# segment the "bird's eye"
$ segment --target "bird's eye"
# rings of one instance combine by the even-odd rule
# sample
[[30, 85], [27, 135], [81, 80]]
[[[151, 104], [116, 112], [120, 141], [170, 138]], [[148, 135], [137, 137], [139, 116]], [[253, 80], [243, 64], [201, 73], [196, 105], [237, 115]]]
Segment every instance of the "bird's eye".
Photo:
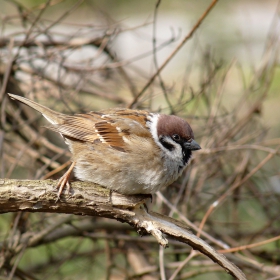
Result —
[[178, 134], [173, 134], [175, 135], [172, 135], [173, 140], [176, 141], [180, 141], [181, 138], [180, 137]]

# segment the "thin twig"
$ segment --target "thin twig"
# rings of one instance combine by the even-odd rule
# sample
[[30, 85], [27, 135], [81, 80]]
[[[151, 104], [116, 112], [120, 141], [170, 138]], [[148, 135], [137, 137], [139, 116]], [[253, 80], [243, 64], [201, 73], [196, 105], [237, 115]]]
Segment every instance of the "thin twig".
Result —
[[184, 45], [193, 35], [195, 32], [199, 27], [203, 21], [207, 16], [218, 1], [219, 0], [213, 0], [212, 2], [202, 15], [189, 33], [173, 51], [168, 57], [165, 61], [158, 69], [155, 73], [149, 80], [143, 88], [137, 95], [128, 107], [131, 108], [135, 106], [139, 99], [153, 82], [158, 75], [171, 60], [175, 55]]

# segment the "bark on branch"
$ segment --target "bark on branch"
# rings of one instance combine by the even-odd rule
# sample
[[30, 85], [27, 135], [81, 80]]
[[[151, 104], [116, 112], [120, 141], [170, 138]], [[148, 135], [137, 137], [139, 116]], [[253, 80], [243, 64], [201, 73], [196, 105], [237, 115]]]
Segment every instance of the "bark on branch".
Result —
[[118, 220], [127, 223], [136, 228], [138, 232], [152, 234], [162, 246], [167, 246], [168, 241], [164, 235], [165, 234], [189, 245], [194, 249], [199, 251], [207, 256], [226, 270], [226, 271], [237, 279], [246, 279], [245, 275], [232, 263], [223, 255], [216, 252], [212, 247], [202, 240], [186, 229], [184, 224], [173, 219], [151, 211], [147, 212], [143, 204], [146, 199], [150, 199], [150, 195], [143, 195], [125, 196], [111, 191], [93, 183], [79, 182], [73, 182], [71, 185], [71, 193], [63, 195], [60, 201], [56, 202], [57, 194], [54, 190], [57, 181], [49, 180], [40, 181], [38, 180], [22, 180], [0, 179], [0, 213], [14, 212], [17, 211], [40, 212], [66, 213], [70, 214], [81, 215], [99, 216]]

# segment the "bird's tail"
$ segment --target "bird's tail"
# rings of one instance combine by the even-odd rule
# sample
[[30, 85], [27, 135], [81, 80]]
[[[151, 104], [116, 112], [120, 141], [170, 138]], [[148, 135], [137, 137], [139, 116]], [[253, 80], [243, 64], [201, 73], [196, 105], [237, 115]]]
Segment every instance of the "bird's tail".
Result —
[[65, 115], [62, 114], [54, 111], [29, 99], [16, 95], [8, 93], [11, 99], [20, 101], [21, 102], [27, 105], [41, 113], [50, 123], [54, 125], [57, 124], [62, 124]]

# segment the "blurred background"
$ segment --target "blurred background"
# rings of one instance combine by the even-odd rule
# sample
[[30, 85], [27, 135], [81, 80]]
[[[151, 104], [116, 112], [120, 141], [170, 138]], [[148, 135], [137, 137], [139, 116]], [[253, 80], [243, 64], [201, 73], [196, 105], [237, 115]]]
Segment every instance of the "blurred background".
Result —
[[[1, 178], [38, 179], [58, 179], [70, 163], [70, 154], [61, 137], [43, 127], [47, 124], [40, 115], [31, 109], [9, 100], [7, 92], [27, 97], [58, 111], [70, 114], [99, 110], [114, 107], [130, 107], [178, 115], [188, 120], [202, 149], [195, 154], [189, 166], [179, 180], [155, 196], [152, 206], [153, 210], [185, 222], [195, 234], [200, 225], [203, 231], [201, 237], [217, 250], [223, 250], [227, 257], [244, 271], [248, 279], [280, 279], [279, 218], [280, 179], [279, 166], [280, 128], [280, 80], [279, 63], [280, 15], [279, 2], [275, 0], [217, 1], [208, 15], [204, 14], [212, 1], [192, 0], [154, 1], [37, 0], [1, 1], [0, 22], [0, 38]], [[205, 256], [191, 253], [191, 248], [184, 244], [170, 240], [170, 248], [162, 250], [151, 236], [140, 237], [133, 228], [113, 220], [90, 217], [21, 212], [0, 215], [0, 279], [227, 279], [232, 279], [222, 269]], [[37, 243], [29, 244], [28, 239], [40, 235]], [[237, 248], [235, 252], [226, 252], [224, 248]], [[202, 26], [194, 28], [202, 17]], [[237, 249], [244, 244], [250, 247]], [[59, 225], [49, 232], [54, 224]]]

